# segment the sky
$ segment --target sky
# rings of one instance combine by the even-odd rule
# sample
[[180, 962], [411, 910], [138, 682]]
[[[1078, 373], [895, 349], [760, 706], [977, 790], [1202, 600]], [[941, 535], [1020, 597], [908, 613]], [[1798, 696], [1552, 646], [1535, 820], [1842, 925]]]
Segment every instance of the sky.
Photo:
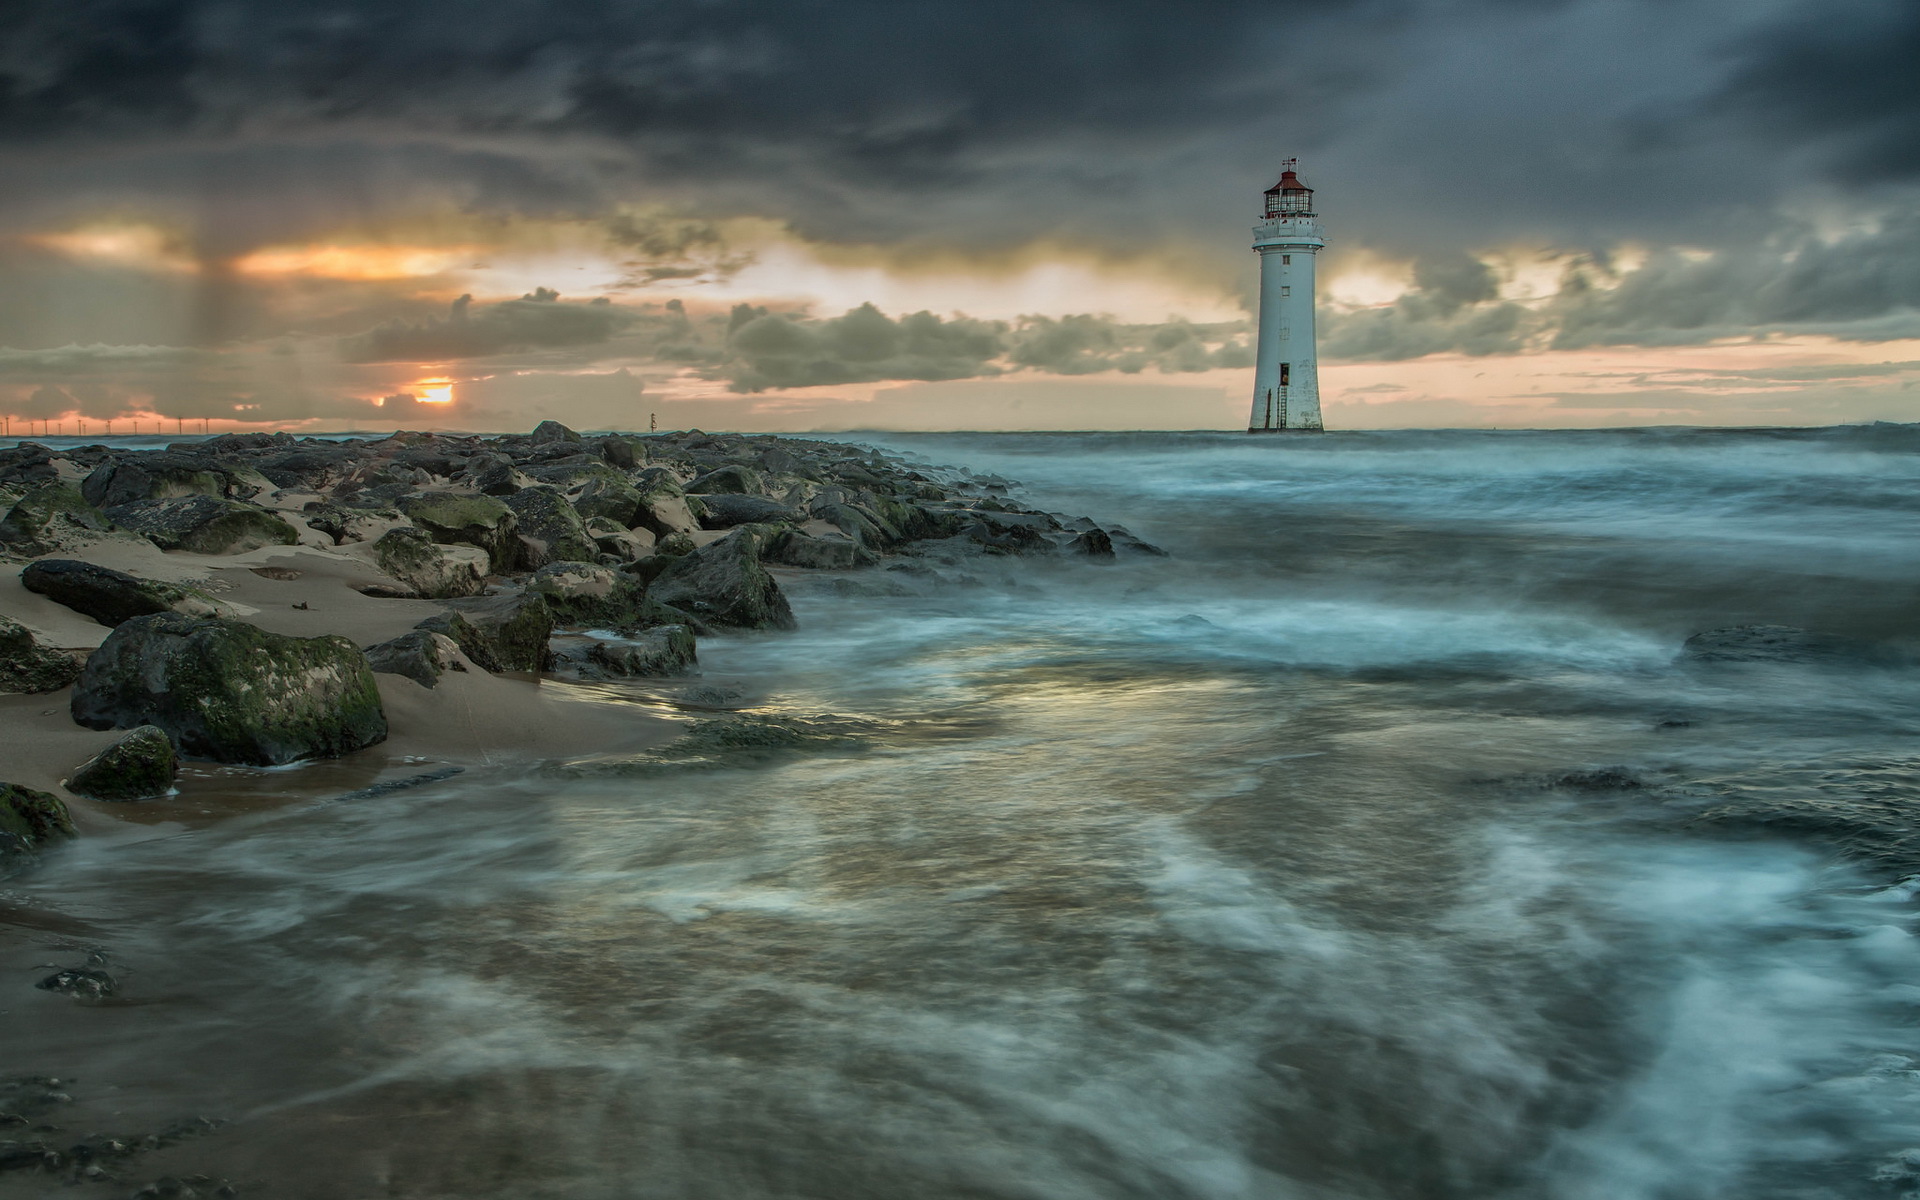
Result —
[[1297, 156], [1327, 230], [1319, 288], [1322, 401], [1329, 428], [1808, 424], [1920, 418], [1920, 10], [1911, 0], [919, 0], [341, 0], [17, 0], [0, 7], [0, 411], [9, 433], [186, 429], [521, 429], [550, 416], [581, 428], [844, 429], [1239, 428], [1251, 388], [1252, 222], [1284, 159]]

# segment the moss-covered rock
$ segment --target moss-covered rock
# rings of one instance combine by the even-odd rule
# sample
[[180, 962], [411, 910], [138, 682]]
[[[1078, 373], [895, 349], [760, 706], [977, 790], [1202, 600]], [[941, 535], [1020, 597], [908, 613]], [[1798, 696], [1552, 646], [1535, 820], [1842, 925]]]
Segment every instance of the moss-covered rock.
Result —
[[375, 540], [392, 528], [405, 524], [407, 519], [397, 508], [379, 507], [356, 507], [323, 502], [307, 504], [302, 515], [308, 527], [329, 536], [336, 545]]
[[521, 538], [520, 567], [531, 571], [553, 561], [590, 561], [598, 553], [597, 548], [580, 515], [560, 490], [550, 485], [536, 485], [522, 490], [507, 498], [505, 503], [514, 513]]
[[66, 806], [56, 795], [0, 781], [0, 854], [31, 852], [53, 841], [73, 837], [75, 830]]
[[23, 586], [111, 628], [137, 616], [163, 612], [177, 612], [193, 616], [218, 616], [219, 604], [209, 593], [169, 583], [144, 579], [92, 563], [68, 559], [42, 559], [29, 564], [20, 574]]
[[270, 633], [244, 622], [164, 613], [132, 618], [118, 626], [89, 659], [73, 691], [71, 706], [75, 722], [97, 729], [153, 724], [166, 731], [182, 754], [224, 762], [268, 765], [348, 753], [386, 739], [387, 724], [371, 669], [358, 647], [340, 637], [294, 638]]
[[507, 669], [500, 660], [492, 639], [458, 612], [448, 611], [420, 621], [414, 629], [440, 635], [452, 640], [469, 662], [490, 673], [498, 673]]
[[136, 501], [199, 495], [225, 497], [234, 494], [230, 472], [209, 456], [171, 451], [152, 451], [129, 454], [103, 462], [80, 485], [87, 501], [103, 509]]
[[427, 492], [401, 498], [399, 506], [409, 519], [426, 532], [436, 543], [471, 545], [488, 552], [490, 570], [497, 573], [512, 570], [518, 555], [517, 521], [513, 512], [498, 499], [490, 496], [445, 492]]
[[796, 625], [789, 602], [760, 560], [774, 530], [750, 524], [671, 563], [649, 585], [649, 595], [656, 601], [686, 611], [716, 626], [793, 629]]
[[764, 482], [759, 473], [744, 465], [733, 464], [720, 467], [696, 478], [688, 485], [687, 491], [698, 494], [733, 494], [756, 495], [763, 494], [765, 490]]
[[880, 556], [850, 539], [843, 537], [815, 537], [796, 529], [788, 529], [772, 538], [765, 553], [765, 561], [809, 569], [846, 569], [868, 566], [878, 562]]
[[17, 553], [30, 556], [51, 552], [65, 546], [91, 540], [114, 528], [105, 514], [86, 500], [78, 487], [69, 482], [55, 481], [33, 487], [19, 497], [0, 520], [0, 541]]
[[450, 636], [417, 628], [395, 638], [367, 647], [365, 653], [374, 672], [404, 675], [427, 689], [435, 687], [441, 675], [449, 671], [465, 673], [468, 665], [458, 645]]
[[6, 617], [0, 615], [0, 693], [17, 694], [36, 694], [55, 691], [72, 682], [80, 673], [80, 663], [72, 656], [53, 648], [42, 646], [27, 629]]
[[582, 637], [557, 640], [555, 670], [577, 678], [593, 680], [638, 677], [677, 677], [696, 673], [697, 651], [694, 632], [687, 625], [658, 626], [634, 632], [620, 641]]
[[690, 534], [701, 529], [698, 516], [681, 487], [662, 472], [647, 472], [652, 478], [639, 487], [641, 498], [634, 519], [634, 525], [648, 530], [661, 539], [676, 533]]
[[434, 542], [425, 530], [412, 526], [400, 526], [385, 532], [371, 547], [375, 562], [382, 571], [423, 597], [440, 598], [474, 595], [483, 589], [489, 565], [488, 552], [470, 545], [444, 545]]
[[560, 442], [571, 443], [581, 443], [585, 440], [577, 433], [558, 421], [544, 420], [536, 425], [531, 435], [531, 442], [536, 445]]
[[450, 606], [482, 636], [500, 670], [537, 672], [545, 668], [548, 660], [548, 643], [556, 623], [551, 608], [539, 593], [529, 591], [454, 600]]
[[623, 475], [594, 476], [573, 500], [574, 507], [584, 520], [602, 518], [610, 520], [625, 528], [631, 528], [636, 525], [643, 496]]
[[649, 598], [641, 579], [594, 563], [560, 562], [542, 568], [530, 578], [527, 588], [545, 598], [559, 625], [630, 631], [650, 626], [687, 622], [689, 616]]
[[600, 438], [597, 443], [601, 456], [609, 465], [623, 471], [645, 466], [648, 460], [645, 443], [638, 438], [616, 434]]
[[172, 741], [160, 727], [144, 724], [77, 768], [65, 786], [76, 794], [103, 801], [127, 801], [165, 794], [172, 789], [177, 774], [178, 760]]
[[236, 554], [268, 545], [294, 545], [300, 540], [298, 530], [275, 514], [251, 504], [209, 495], [193, 495], [182, 497], [142, 500], [111, 507], [105, 513], [115, 524], [142, 535], [164, 550], [179, 550], [212, 555]]

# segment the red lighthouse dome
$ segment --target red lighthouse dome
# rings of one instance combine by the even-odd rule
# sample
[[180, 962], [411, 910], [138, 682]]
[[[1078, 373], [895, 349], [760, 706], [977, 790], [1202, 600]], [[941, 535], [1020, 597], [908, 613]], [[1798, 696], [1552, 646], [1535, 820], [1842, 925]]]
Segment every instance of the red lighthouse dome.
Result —
[[1289, 159], [1284, 162], [1284, 169], [1280, 181], [1265, 192], [1265, 217], [1313, 216], [1312, 196], [1314, 192], [1298, 176], [1295, 169], [1298, 160]]

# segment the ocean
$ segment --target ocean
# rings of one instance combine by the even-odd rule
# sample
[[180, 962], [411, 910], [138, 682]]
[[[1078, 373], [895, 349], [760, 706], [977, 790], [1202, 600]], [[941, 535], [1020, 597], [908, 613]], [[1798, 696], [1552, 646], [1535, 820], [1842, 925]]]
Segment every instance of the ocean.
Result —
[[[1920, 426], [1800, 430], [848, 436], [936, 467], [1002, 477], [1017, 503], [1125, 528], [1167, 556], [904, 558], [865, 572], [791, 577], [798, 632], [703, 639], [703, 682], [817, 739], [675, 763], [590, 762], [488, 772], [341, 804], [262, 805], [224, 820], [90, 837], [0, 884], [9, 984], [0, 1005], [4, 1074], [61, 1080], [3, 1085], [75, 1140], [98, 1131], [184, 1130], [109, 1183], [76, 1191], [29, 1171], [0, 1171], [0, 1196], [122, 1194], [160, 1174], [230, 1180], [243, 1196], [703, 1200], [1792, 1200], [1920, 1195], [1920, 958], [1912, 935], [1920, 866], [1920, 662], [1910, 649], [1920, 585]], [[1691, 634], [1759, 623], [1827, 634], [1812, 652], [1736, 662], [1682, 653]], [[126, 984], [113, 1001], [84, 1005], [31, 984], [92, 954]], [[695, 722], [660, 686], [621, 685], [638, 712]]]

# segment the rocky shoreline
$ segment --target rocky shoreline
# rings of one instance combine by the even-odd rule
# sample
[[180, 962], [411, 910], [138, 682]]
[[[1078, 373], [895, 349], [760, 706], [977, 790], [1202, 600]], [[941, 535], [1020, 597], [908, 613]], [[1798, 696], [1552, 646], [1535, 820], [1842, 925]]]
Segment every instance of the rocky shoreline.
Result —
[[[356, 793], [406, 785], [422, 763], [441, 763], [440, 779], [472, 765], [650, 748], [673, 740], [682, 725], [565, 693], [566, 683], [693, 678], [701, 638], [795, 627], [780, 578], [803, 572], [858, 572], [905, 552], [955, 561], [975, 556], [1066, 555], [1092, 562], [1163, 552], [1120, 529], [1016, 506], [1007, 480], [928, 468], [858, 445], [781, 437], [687, 433], [585, 436], [547, 421], [529, 434], [485, 437], [404, 432], [377, 439], [296, 439], [286, 434], [232, 434], [150, 450], [17, 444], [0, 458], [0, 676], [0, 857], [16, 858], [131, 810], [109, 806], [176, 794], [182, 762], [261, 768], [337, 759]], [[711, 709], [715, 697], [691, 688], [688, 709]]]

